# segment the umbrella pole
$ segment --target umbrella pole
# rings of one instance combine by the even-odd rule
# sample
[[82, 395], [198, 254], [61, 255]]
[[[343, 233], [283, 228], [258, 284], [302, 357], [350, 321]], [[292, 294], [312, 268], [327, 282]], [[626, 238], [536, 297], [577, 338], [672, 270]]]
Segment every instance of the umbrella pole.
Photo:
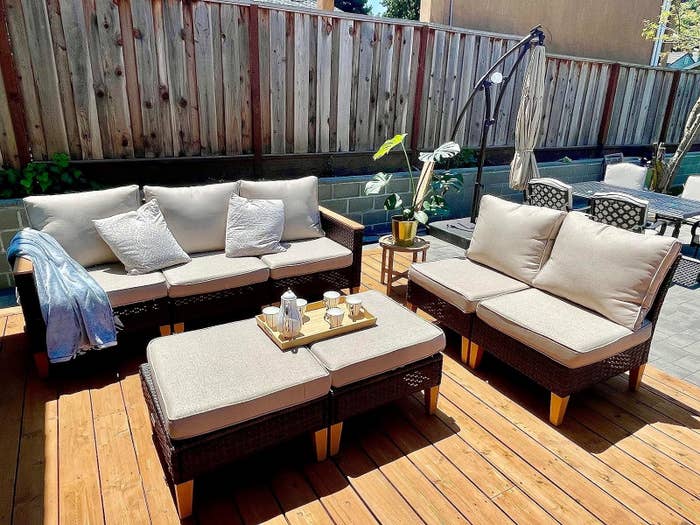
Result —
[[486, 154], [487, 140], [490, 130], [490, 128], [494, 121], [491, 112], [491, 89], [492, 83], [487, 79], [483, 84], [485, 96], [485, 109], [478, 160], [478, 164], [474, 187], [471, 214], [471, 222], [475, 223], [478, 215], [481, 196], [483, 190], [482, 177]]

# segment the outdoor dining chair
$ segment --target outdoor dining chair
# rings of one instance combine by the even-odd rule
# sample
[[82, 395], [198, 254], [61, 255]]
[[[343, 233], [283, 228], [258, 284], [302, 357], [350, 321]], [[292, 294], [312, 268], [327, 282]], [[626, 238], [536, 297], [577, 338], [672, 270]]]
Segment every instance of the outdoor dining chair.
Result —
[[608, 193], [597, 193], [592, 196], [590, 200], [590, 208], [589, 213], [592, 219], [598, 222], [641, 233], [647, 228], [648, 202], [622, 193], [606, 192]]
[[571, 186], [553, 178], [537, 178], [529, 181], [527, 185], [525, 199], [528, 205], [550, 208], [563, 211], [570, 211], [572, 208], [573, 198]]
[[[700, 175], [690, 175], [687, 179], [680, 197], [686, 199], [700, 201]], [[686, 223], [691, 225], [691, 237], [690, 244], [694, 249], [693, 256], [697, 258], [700, 250], [700, 215], [687, 220]]]
[[639, 165], [628, 162], [618, 162], [613, 164], [606, 164], [603, 182], [610, 185], [637, 190], [643, 190], [645, 186], [647, 173], [647, 168]]

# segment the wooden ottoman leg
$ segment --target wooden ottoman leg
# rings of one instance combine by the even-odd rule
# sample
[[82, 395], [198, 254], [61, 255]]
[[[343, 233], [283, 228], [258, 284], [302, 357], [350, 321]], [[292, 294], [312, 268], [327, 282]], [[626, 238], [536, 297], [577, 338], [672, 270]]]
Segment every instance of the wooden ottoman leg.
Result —
[[174, 333], [183, 333], [185, 330], [185, 326], [184, 322], [179, 322], [181, 323], [176, 323], [173, 325], [173, 329]]
[[354, 287], [351, 287], [350, 289], [350, 293], [352, 294], [356, 294], [360, 292], [360, 287], [358, 286]]
[[317, 461], [321, 462], [327, 458], [328, 454], [328, 428], [324, 428], [319, 430], [314, 433], [314, 445]]
[[417, 312], [418, 307], [412, 304], [410, 301], [406, 301], [406, 307], [413, 312]]
[[194, 480], [191, 480], [175, 485], [175, 493], [177, 509], [180, 518], [183, 519], [191, 516], [193, 505], [193, 488]]
[[555, 426], [560, 426], [563, 421], [568, 404], [570, 396], [561, 397], [551, 392], [550, 409], [550, 422]]
[[478, 368], [480, 364], [483, 357], [483, 349], [478, 345], [472, 341], [470, 346], [469, 355], [469, 366], [472, 370]]
[[343, 422], [333, 424], [330, 428], [330, 443], [329, 452], [331, 456], [337, 455], [339, 451], [343, 424]]
[[161, 336], [166, 336], [171, 334], [172, 332], [172, 330], [171, 325], [163, 325], [159, 327], [159, 328]]
[[460, 356], [462, 364], [467, 364], [469, 357], [470, 344], [470, 340], [469, 339], [465, 337], [461, 337], [461, 356]]
[[39, 378], [44, 379], [48, 378], [49, 374], [49, 361], [48, 356], [46, 352], [42, 351], [43, 352], [37, 352], [33, 354], [33, 358]]
[[439, 396], [439, 384], [438, 386], [434, 386], [424, 390], [425, 402], [425, 406], [426, 414], [430, 415], [434, 415], [437, 409], [437, 404]]
[[629, 375], [629, 390], [633, 392], [637, 391], [641, 384], [642, 379], [646, 364], [643, 364], [638, 367], [630, 370]]

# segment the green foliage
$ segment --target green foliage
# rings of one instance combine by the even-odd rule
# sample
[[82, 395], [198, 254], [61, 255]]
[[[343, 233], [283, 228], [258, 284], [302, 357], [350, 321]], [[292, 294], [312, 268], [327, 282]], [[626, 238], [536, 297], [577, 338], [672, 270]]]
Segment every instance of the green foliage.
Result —
[[87, 181], [81, 171], [70, 167], [70, 157], [64, 153], [55, 153], [50, 162], [31, 162], [21, 170], [12, 168], [0, 169], [0, 198], [17, 198], [29, 195], [62, 193], [81, 190], [98, 189], [99, 185], [94, 182]]
[[420, 13], [420, 0], [382, 0], [382, 4], [385, 8], [384, 16], [392, 18], [399, 18], [411, 20], [418, 20]]
[[363, 14], [370, 14], [371, 9], [369, 5], [367, 5], [367, 0], [334, 0], [335, 7], [343, 11], [348, 13]]
[[657, 32], [660, 24], [666, 24], [666, 29], [663, 38], [663, 42], [669, 45], [673, 51], [691, 52], [696, 47], [700, 47], [700, 0], [672, 0], [669, 10], [662, 11], [659, 20], [644, 20], [642, 34], [645, 39], [652, 40], [656, 39]]
[[[402, 148], [407, 165], [413, 197], [411, 203], [407, 205], [397, 193], [390, 193], [386, 198], [384, 204], [384, 210], [400, 210], [404, 220], [416, 220], [422, 224], [426, 224], [429, 219], [428, 213], [436, 213], [445, 212], [447, 207], [445, 197], [449, 191], [459, 191], [463, 185], [462, 174], [438, 173], [426, 169], [425, 174], [430, 177], [430, 186], [426, 193], [420, 197], [416, 198], [416, 188], [413, 177], [413, 170], [404, 144], [407, 133], [397, 135], [385, 141], [373, 156], [374, 160], [380, 159], [397, 146]], [[453, 142], [448, 142], [440, 146], [431, 152], [422, 153], [418, 156], [422, 162], [446, 162], [456, 156], [470, 150], [460, 150], [460, 146]], [[392, 178], [391, 174], [379, 172], [365, 185], [365, 195], [375, 195], [385, 191]]]
[[458, 154], [453, 157], [436, 162], [436, 167], [440, 169], [452, 169], [463, 168], [476, 167], [478, 163], [477, 153], [475, 150], [467, 148], [463, 148]]

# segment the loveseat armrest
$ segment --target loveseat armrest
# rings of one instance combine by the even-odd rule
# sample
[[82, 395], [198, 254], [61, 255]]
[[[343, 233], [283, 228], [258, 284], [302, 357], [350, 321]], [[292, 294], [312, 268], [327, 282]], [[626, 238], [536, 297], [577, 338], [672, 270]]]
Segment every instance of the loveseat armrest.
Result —
[[349, 249], [353, 255], [352, 267], [351, 290], [354, 291], [360, 286], [361, 276], [362, 252], [364, 230], [364, 226], [361, 224], [323, 207], [319, 207], [321, 218], [322, 227], [328, 238], [336, 242]]
[[40, 376], [45, 377], [48, 373], [48, 362], [46, 352], [46, 327], [43, 317], [35, 279], [34, 269], [32, 261], [25, 257], [17, 257], [14, 262], [13, 269], [13, 275], [25, 324], [25, 329], [38, 369]]

